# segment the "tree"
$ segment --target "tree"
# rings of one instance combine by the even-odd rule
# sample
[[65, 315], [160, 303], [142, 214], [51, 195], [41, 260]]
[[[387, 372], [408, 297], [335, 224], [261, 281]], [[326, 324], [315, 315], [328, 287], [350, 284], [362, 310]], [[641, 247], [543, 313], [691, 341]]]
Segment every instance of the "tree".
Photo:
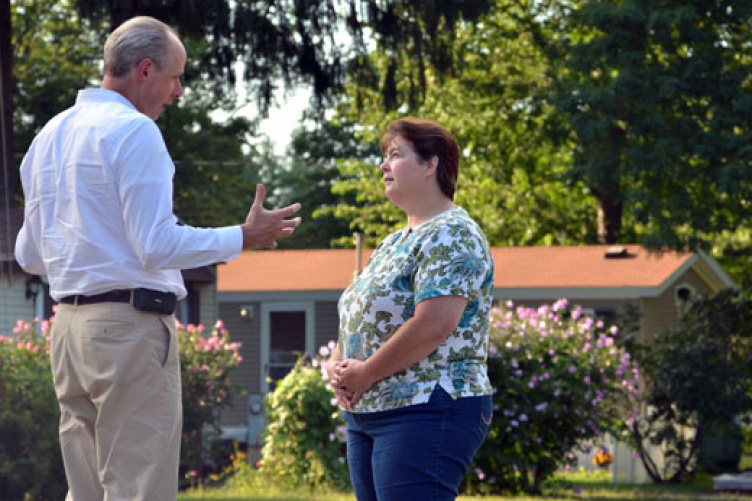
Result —
[[[12, 194], [18, 182], [18, 177], [14, 169], [9, 168], [13, 162], [13, 129], [11, 125], [13, 116], [12, 89], [12, 53], [11, 20], [11, 11], [10, 0], [0, 0], [0, 210], [6, 211], [10, 218], [10, 207], [13, 201]], [[0, 253], [7, 253], [9, 249], [0, 248]]]
[[[360, 85], [357, 74], [351, 77], [337, 114], [359, 125], [361, 141], [375, 145], [390, 120], [409, 114], [437, 120], [453, 132], [461, 145], [462, 153], [457, 200], [482, 226], [490, 242], [495, 245], [547, 245], [595, 242], [595, 209], [582, 183], [569, 181], [570, 144], [553, 141], [546, 131], [565, 127], [560, 115], [548, 102], [550, 76], [548, 62], [524, 25], [509, 15], [507, 9], [513, 7], [533, 9], [538, 2], [523, 3], [501, 0], [475, 23], [467, 23], [458, 30], [452, 49], [454, 74], [441, 74], [439, 68], [426, 64], [424, 68], [427, 93], [422, 101], [413, 104], [407, 97], [398, 103], [398, 110], [384, 115], [380, 110], [380, 94], [369, 84]], [[403, 221], [401, 213], [385, 198], [377, 159], [352, 159], [341, 164], [343, 179], [334, 185], [337, 193], [353, 193], [359, 204], [340, 203], [334, 212], [365, 231], [368, 243], [374, 244]], [[410, 82], [417, 63], [405, 56], [393, 70], [399, 95], [409, 96]], [[388, 54], [378, 49], [365, 61], [380, 75], [392, 63]]]
[[648, 247], [692, 248], [705, 244], [721, 231], [734, 231], [747, 221], [752, 211], [751, 126], [752, 93], [750, 87], [752, 47], [749, 43], [752, 4], [744, 0], [721, 2], [668, 0], [657, 3], [646, 0], [588, 0], [572, 13], [572, 21], [582, 27], [580, 32], [571, 31], [558, 41], [567, 46], [563, 76], [556, 84], [558, 93], [557, 106], [566, 116], [576, 138], [575, 171], [597, 198], [601, 215], [600, 238], [611, 243], [624, 238], [622, 217], [627, 210], [634, 218], [637, 233]]
[[[205, 72], [203, 76], [214, 81], [216, 92], [235, 92], [237, 61], [244, 62], [242, 81], [250, 87], [263, 114], [267, 111], [280, 80], [287, 87], [303, 83], [311, 85], [319, 104], [326, 104], [332, 93], [341, 87], [346, 66], [367, 52], [366, 38], [370, 32], [378, 33], [390, 48], [394, 57], [406, 51], [421, 61], [427, 59], [444, 69], [450, 64], [449, 42], [458, 20], [475, 18], [488, 6], [489, 0], [467, 0], [460, 2], [449, 0], [392, 0], [384, 2], [372, 0], [260, 0], [252, 2], [235, 2], [224, 0], [169, 0], [158, 2], [147, 0], [118, 1], [76, 0], [76, 5], [83, 16], [94, 19], [107, 19], [113, 29], [134, 15], [150, 15], [177, 27], [183, 35], [209, 41], [209, 48], [201, 57]], [[383, 87], [386, 104], [393, 100], [393, 82], [387, 74]], [[357, 69], [357, 62], [349, 68]]]
[[[629, 427], [630, 437], [651, 479], [657, 483], [667, 482], [676, 483], [686, 479], [696, 468], [695, 459], [702, 446], [705, 432], [726, 425], [738, 416], [752, 411], [752, 368], [749, 363], [752, 352], [752, 302], [746, 297], [733, 290], [724, 290], [712, 297], [698, 299], [681, 318], [679, 325], [662, 333], [648, 346], [641, 347], [637, 352], [637, 361], [648, 383], [641, 398], [648, 412], [635, 419]], [[661, 468], [649, 454], [649, 444], [662, 447], [665, 465]]]
[[327, 248], [332, 245], [351, 246], [353, 242], [351, 225], [349, 221], [334, 217], [331, 209], [341, 202], [357, 205], [354, 195], [334, 195], [331, 188], [340, 178], [337, 162], [340, 158], [359, 157], [377, 157], [378, 149], [357, 140], [350, 124], [342, 124], [314, 122], [300, 127], [294, 132], [291, 144], [288, 148], [288, 157], [271, 169], [265, 170], [261, 178], [270, 190], [269, 202], [272, 206], [281, 207], [299, 201], [302, 206], [300, 214], [305, 223], [298, 228], [293, 237], [279, 241], [280, 248]]
[[16, 152], [24, 153], [35, 135], [50, 118], [72, 105], [76, 98], [77, 91], [99, 78], [98, 63], [101, 57], [101, 40], [105, 33], [102, 23], [93, 23], [76, 15], [69, 0], [14, 0], [12, 7], [13, 70], [15, 110], [13, 120]]

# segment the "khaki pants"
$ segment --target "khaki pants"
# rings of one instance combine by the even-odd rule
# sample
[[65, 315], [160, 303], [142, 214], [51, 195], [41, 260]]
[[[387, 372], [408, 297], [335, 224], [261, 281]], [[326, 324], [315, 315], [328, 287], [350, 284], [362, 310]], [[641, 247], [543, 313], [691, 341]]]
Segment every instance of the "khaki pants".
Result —
[[102, 303], [82, 306], [59, 304], [52, 333], [51, 352], [52, 371], [61, 411], [60, 440], [69, 488], [67, 501], [174, 501], [177, 497], [179, 452], [182, 427], [181, 381], [175, 320], [173, 316], [139, 312], [127, 303]]

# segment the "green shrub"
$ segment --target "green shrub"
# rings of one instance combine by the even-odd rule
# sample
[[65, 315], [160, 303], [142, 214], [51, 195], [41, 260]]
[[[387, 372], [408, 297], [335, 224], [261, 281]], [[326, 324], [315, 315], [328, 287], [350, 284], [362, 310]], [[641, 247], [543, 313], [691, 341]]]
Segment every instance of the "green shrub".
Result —
[[67, 485], [58, 440], [59, 408], [53, 387], [48, 350], [48, 338], [49, 323], [44, 321], [38, 333], [32, 323], [19, 320], [13, 331], [14, 337], [0, 336], [0, 491], [2, 499], [11, 500], [31, 499], [42, 500], [58, 500], [65, 496]]
[[178, 322], [177, 328], [179, 344], [182, 384], [182, 395], [184, 420], [181, 450], [181, 465], [184, 472], [184, 482], [188, 484], [204, 481], [208, 475], [219, 471], [223, 450], [217, 442], [221, 433], [220, 422], [221, 410], [232, 405], [233, 400], [240, 392], [240, 388], [232, 383], [230, 373], [243, 360], [238, 351], [240, 344], [230, 341], [229, 334], [220, 319], [208, 335], [203, 325], [184, 325]]
[[[0, 499], [62, 499], [65, 495], [67, 486], [59, 443], [59, 407], [55, 394], [49, 359], [49, 332], [53, 319], [32, 323], [19, 319], [11, 337], [0, 336], [0, 494]], [[220, 320], [209, 335], [204, 335], [204, 327], [178, 324], [178, 334], [183, 392], [184, 421], [180, 461], [190, 478], [192, 470], [199, 477], [207, 472], [201, 467], [209, 461], [213, 443], [211, 438], [219, 434], [219, 412], [230, 404], [240, 390], [232, 384], [228, 373], [243, 360], [238, 353], [239, 344], [230, 342], [228, 333]]]
[[341, 438], [344, 433], [344, 422], [339, 412], [333, 404], [334, 395], [317, 368], [319, 361], [308, 362], [302, 356], [288, 375], [280, 381], [266, 399], [266, 418], [268, 422], [259, 473], [271, 485], [289, 488], [309, 487], [313, 489], [325, 488], [340, 489], [349, 488], [349, 475], [344, 459]]
[[607, 432], [620, 429], [624, 420], [630, 417], [630, 409], [622, 405], [636, 391], [638, 372], [629, 354], [616, 343], [618, 329], [582, 314], [580, 307], [569, 309], [565, 299], [536, 309], [516, 307], [510, 302], [492, 311], [489, 357], [489, 376], [494, 387], [494, 417], [486, 440], [476, 456], [473, 469], [465, 479], [464, 490], [471, 493], [506, 492], [540, 492], [542, 482], [553, 474], [557, 467], [567, 462], [568, 455], [586, 441], [592, 441]]

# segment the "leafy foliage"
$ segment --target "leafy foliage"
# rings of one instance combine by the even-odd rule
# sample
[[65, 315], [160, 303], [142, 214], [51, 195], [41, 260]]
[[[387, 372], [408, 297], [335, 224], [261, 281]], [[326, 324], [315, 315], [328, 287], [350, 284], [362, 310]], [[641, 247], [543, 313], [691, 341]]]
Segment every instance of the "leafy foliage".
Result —
[[204, 463], [217, 461], [212, 456], [221, 433], [220, 422], [221, 410], [232, 406], [233, 400], [240, 392], [240, 388], [231, 382], [231, 373], [243, 359], [238, 353], [239, 343], [231, 342], [228, 332], [221, 321], [218, 321], [210, 333], [206, 334], [203, 325], [185, 325], [178, 323], [178, 336], [180, 355], [182, 386], [183, 430], [181, 448], [181, 463], [187, 471], [187, 478], [205, 476]]
[[[690, 476], [697, 466], [697, 454], [701, 449], [705, 432], [733, 421], [735, 417], [752, 412], [752, 367], [749, 362], [752, 357], [752, 302], [746, 297], [728, 288], [712, 297], [698, 299], [682, 317], [679, 325], [660, 334], [651, 345], [638, 352], [638, 358], [649, 382], [643, 398], [647, 412], [630, 424], [631, 438], [653, 482], [681, 482]], [[661, 469], [648, 450], [649, 443], [664, 448], [665, 466]]]
[[[383, 114], [379, 106], [380, 95], [355, 76], [349, 81], [334, 120], [346, 120], [359, 125], [361, 140], [375, 146], [389, 121], [408, 114], [436, 120], [450, 130], [459, 141], [461, 153], [457, 200], [481, 226], [492, 245], [548, 245], [595, 242], [595, 208], [583, 184], [569, 182], [570, 146], [553, 140], [547, 130], [562, 128], [561, 117], [548, 102], [550, 80], [548, 63], [544, 53], [534, 43], [525, 25], [506, 13], [512, 2], [498, 1], [492, 9], [475, 23], [467, 23], [458, 29], [452, 48], [458, 70], [444, 75], [438, 67], [425, 64], [426, 94], [420, 101], [400, 100], [397, 111]], [[355, 195], [358, 204], [340, 203], [333, 212], [364, 231], [368, 243], [374, 245], [404, 220], [401, 213], [385, 198], [377, 158], [344, 159], [340, 164], [342, 179], [334, 184], [334, 193]], [[398, 90], [407, 95], [416, 62], [404, 57], [394, 69]], [[367, 61], [378, 72], [386, 71], [392, 60], [385, 51], [374, 51]], [[525, 3], [515, 8], [531, 8], [536, 2]]]
[[13, 88], [14, 112], [13, 123], [16, 152], [25, 152], [33, 137], [50, 118], [70, 106], [75, 100], [77, 91], [98, 77], [97, 61], [101, 56], [101, 38], [104, 33], [102, 25], [82, 18], [76, 14], [69, 0], [14, 0], [11, 4], [12, 40], [14, 65], [13, 70]]
[[[406, 53], [420, 61], [427, 59], [445, 69], [452, 65], [449, 43], [454, 29], [461, 19], [475, 17], [486, 8], [489, 0], [466, 0], [462, 2], [447, 0], [402, 0], [395, 2], [376, 2], [372, 0], [322, 0], [301, 2], [292, 0], [265, 0], [250, 2], [229, 2], [225, 0], [172, 0], [157, 2], [133, 0], [128, 2], [76, 0], [76, 5], [84, 17], [99, 20], [108, 19], [113, 28], [134, 15], [151, 15], [177, 27], [183, 35], [208, 41], [207, 49], [200, 56], [206, 76], [215, 82], [215, 93], [234, 93], [236, 89], [236, 62], [243, 62], [242, 80], [255, 96], [262, 114], [266, 112], [280, 80], [287, 85], [303, 83], [310, 84], [319, 103], [328, 102], [331, 92], [341, 87], [346, 66], [357, 72], [359, 66], [350, 62], [367, 52], [367, 35], [377, 32], [392, 53]], [[388, 74], [371, 80], [377, 88], [382, 80], [386, 106], [395, 100], [393, 75]], [[418, 74], [413, 83], [417, 92], [423, 79]], [[362, 68], [362, 73], [369, 77], [371, 68]], [[343, 39], [348, 39], [353, 43], [343, 43]]]
[[752, 73], [749, 20], [752, 15], [752, 5], [745, 0], [721, 2], [668, 0], [659, 4], [646, 0], [588, 0], [572, 13], [570, 27], [577, 25], [558, 40], [566, 46], [556, 104], [576, 134], [575, 172], [583, 179], [597, 199], [606, 218], [603, 238], [610, 243], [624, 237], [621, 227], [622, 209], [631, 213], [643, 242], [650, 247], [694, 248], [707, 242], [709, 236], [747, 224], [752, 208], [752, 180], [749, 143], [752, 130], [750, 115]]
[[287, 488], [308, 487], [312, 489], [323, 488], [347, 488], [349, 484], [349, 475], [342, 456], [341, 444], [337, 434], [342, 434], [344, 421], [332, 403], [334, 396], [320, 372], [302, 357], [288, 375], [278, 382], [274, 391], [267, 396], [266, 407], [267, 430], [259, 472], [270, 485]]
[[[60, 413], [51, 373], [49, 349], [50, 328], [55, 323], [53, 317], [48, 320], [28, 322], [19, 319], [11, 337], [0, 335], [0, 491], [3, 499], [22, 499], [26, 496], [42, 501], [64, 498], [67, 486], [58, 437]], [[209, 453], [218, 432], [220, 411], [230, 405], [240, 389], [231, 382], [229, 374], [242, 360], [238, 353], [239, 344], [230, 342], [228, 332], [219, 321], [209, 336], [204, 335], [204, 326], [178, 325], [178, 339], [180, 354], [184, 419], [181, 449], [181, 464], [190, 472], [190, 467], [198, 474]]]
[[618, 430], [631, 411], [624, 405], [637, 391], [639, 373], [629, 354], [619, 346], [617, 326], [608, 327], [601, 321], [582, 314], [580, 307], [569, 308], [565, 299], [534, 309], [514, 306], [511, 302], [492, 311], [489, 374], [494, 390], [494, 418], [486, 440], [475, 458], [475, 469], [466, 480], [470, 492], [540, 492], [542, 482], [553, 474], [558, 466], [566, 462], [568, 453], [585, 442], [595, 440], [605, 433]]
[[276, 165], [265, 165], [261, 172], [262, 180], [271, 192], [269, 198], [270, 206], [282, 207], [299, 201], [303, 207], [299, 213], [304, 222], [289, 239], [279, 240], [280, 248], [327, 248], [334, 243], [340, 245], [352, 245], [351, 222], [334, 217], [332, 209], [337, 203], [346, 201], [353, 205], [358, 205], [353, 195], [334, 195], [331, 187], [341, 178], [337, 165], [339, 158], [371, 156], [378, 155], [378, 149], [360, 142], [355, 136], [351, 124], [338, 124], [327, 122], [308, 127], [303, 125], [294, 132], [286, 159]]
[[35, 499], [41, 501], [63, 499], [67, 490], [67, 486], [59, 444], [58, 429], [60, 414], [52, 380], [48, 350], [49, 346], [48, 322], [44, 322], [40, 332], [30, 323], [19, 319], [12, 337], [0, 336], [0, 489], [3, 499]]

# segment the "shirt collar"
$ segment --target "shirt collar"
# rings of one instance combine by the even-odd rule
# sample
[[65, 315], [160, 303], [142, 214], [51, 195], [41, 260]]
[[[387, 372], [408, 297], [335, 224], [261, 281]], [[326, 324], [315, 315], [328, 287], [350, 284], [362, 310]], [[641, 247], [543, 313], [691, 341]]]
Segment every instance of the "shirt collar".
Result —
[[113, 90], [97, 88], [90, 88], [79, 90], [76, 102], [77, 104], [98, 102], [97, 103], [107, 102], [123, 104], [137, 111], [138, 111], [132, 103], [123, 95]]

